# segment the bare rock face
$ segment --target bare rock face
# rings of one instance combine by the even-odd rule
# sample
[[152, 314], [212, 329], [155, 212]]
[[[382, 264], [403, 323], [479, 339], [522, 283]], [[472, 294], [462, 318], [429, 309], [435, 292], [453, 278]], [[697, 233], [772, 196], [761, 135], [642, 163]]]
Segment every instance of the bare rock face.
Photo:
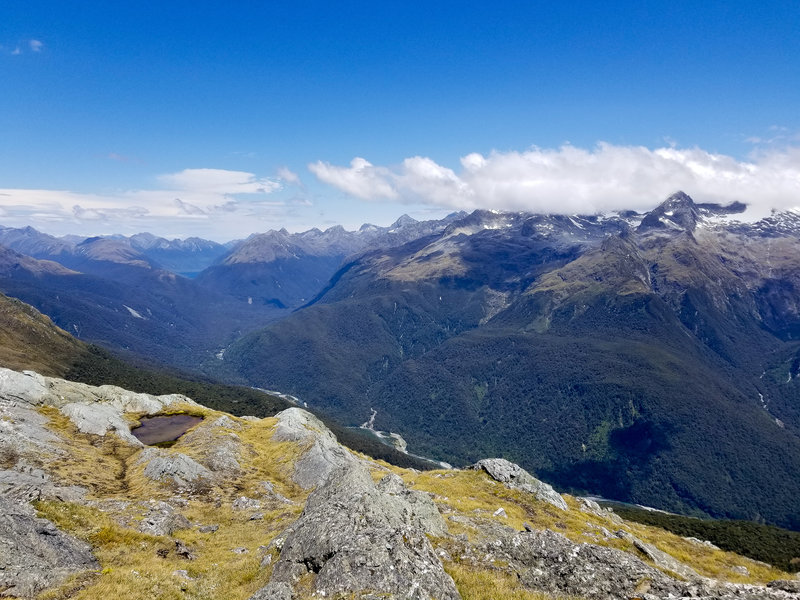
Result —
[[30, 405], [37, 406], [41, 405], [48, 392], [46, 378], [32, 371], [19, 372], [4, 368], [0, 368], [0, 397]]
[[57, 529], [54, 524], [45, 519], [35, 517], [34, 511], [28, 506], [0, 498], [0, 588], [3, 596], [9, 595], [30, 599], [43, 589], [59, 584], [73, 573], [100, 568], [91, 552], [89, 546]]
[[93, 405], [74, 402], [61, 407], [61, 412], [70, 419], [80, 432], [90, 434], [103, 436], [112, 431], [129, 444], [136, 445], [142, 445], [130, 432], [130, 427], [119, 410], [111, 406], [97, 404]]
[[278, 441], [310, 442], [310, 446], [296, 463], [293, 478], [294, 482], [305, 489], [310, 489], [325, 482], [333, 470], [357, 463], [356, 459], [337, 442], [336, 438], [319, 419], [310, 413], [299, 408], [293, 407], [277, 413], [278, 423], [272, 439]]
[[[417, 519], [411, 504], [403, 499], [403, 494], [382, 492], [373, 482], [367, 470], [357, 463], [337, 471], [321, 486], [311, 494], [301, 517], [286, 531], [280, 556], [274, 567], [270, 583], [250, 599], [255, 600], [279, 599], [286, 600], [295, 598], [292, 586], [297, 579], [309, 574], [314, 574], [313, 586], [318, 596], [323, 597], [371, 592], [382, 598], [393, 598], [454, 600], [460, 597], [451, 578], [445, 572]], [[381, 487], [397, 490], [397, 481], [391, 481]]]
[[477, 470], [483, 470], [494, 479], [502, 483], [509, 488], [524, 491], [532, 494], [538, 499], [548, 503], [562, 510], [567, 510], [568, 506], [561, 495], [556, 492], [551, 486], [535, 478], [526, 471], [516, 464], [504, 459], [494, 458], [496, 459], [484, 459], [469, 468]]

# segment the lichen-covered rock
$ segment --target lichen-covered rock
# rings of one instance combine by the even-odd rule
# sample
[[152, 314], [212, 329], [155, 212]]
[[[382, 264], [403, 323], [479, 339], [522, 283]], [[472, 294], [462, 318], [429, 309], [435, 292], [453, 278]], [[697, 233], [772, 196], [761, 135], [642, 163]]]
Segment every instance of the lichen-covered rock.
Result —
[[601, 600], [616, 600], [620, 598], [630, 598], [646, 592], [660, 596], [672, 594], [679, 597], [684, 595], [685, 589], [683, 585], [630, 554], [615, 549], [589, 544], [576, 544], [560, 534], [549, 530], [500, 534], [490, 547], [491, 552], [508, 562], [526, 587], [552, 594], [573, 595]]
[[214, 445], [207, 453], [204, 462], [212, 471], [217, 472], [229, 477], [238, 475], [241, 470], [241, 465], [239, 461], [241, 450], [241, 440], [234, 434], [229, 434], [216, 441]]
[[210, 423], [209, 426], [213, 428], [222, 428], [234, 430], [241, 430], [243, 427], [227, 415], [222, 415]]
[[408, 489], [401, 478], [397, 474], [389, 473], [378, 482], [377, 489], [383, 493], [396, 497], [407, 503], [411, 511], [411, 520], [414, 525], [426, 533], [436, 536], [443, 536], [447, 531], [447, 526], [432, 498], [428, 493], [416, 490]]
[[213, 474], [205, 467], [186, 455], [179, 453], [168, 453], [156, 448], [145, 448], [139, 458], [139, 462], [147, 462], [144, 472], [145, 476], [152, 480], [161, 481], [167, 480], [173, 482], [178, 488], [187, 488], [200, 481], [213, 482]]
[[62, 486], [54, 484], [47, 473], [39, 469], [21, 466], [16, 469], [0, 470], [0, 497], [20, 503], [25, 503], [40, 500], [56, 500], [70, 502], [81, 502], [88, 491], [80, 486]]
[[292, 478], [294, 482], [306, 490], [324, 483], [332, 471], [358, 462], [355, 458], [337, 442], [336, 438], [319, 419], [310, 413], [299, 408], [293, 407], [276, 414], [278, 421], [272, 439], [276, 441], [308, 442], [309, 447], [296, 462]]
[[[416, 521], [411, 506], [400, 494], [383, 492], [375, 486], [368, 472], [360, 464], [353, 464], [336, 472], [310, 495], [302, 515], [282, 537], [280, 557], [275, 564], [269, 584], [251, 598], [257, 600], [294, 598], [291, 589], [297, 578], [313, 574], [313, 588], [319, 596], [329, 597], [344, 594], [376, 593], [376, 597], [423, 599], [454, 600], [460, 597], [451, 578], [446, 574], [423, 530]], [[384, 487], [396, 487], [396, 482], [390, 481]]]
[[652, 545], [643, 541], [622, 529], [614, 533], [620, 538], [630, 542], [659, 568], [672, 572], [687, 580], [693, 581], [701, 579], [700, 575], [693, 569]]
[[257, 510], [261, 508], [261, 503], [256, 499], [246, 497], [242, 496], [234, 500], [231, 505], [233, 510]]
[[288, 583], [275, 581], [270, 583], [255, 594], [249, 600], [293, 600], [292, 589]]
[[260, 483], [260, 488], [262, 489], [265, 496], [279, 502], [286, 504], [294, 504], [295, 502], [279, 493], [275, 488], [274, 484], [265, 480]]
[[0, 588], [3, 596], [32, 597], [45, 588], [58, 584], [74, 573], [100, 568], [87, 545], [59, 530], [47, 519], [37, 518], [29, 506], [0, 498]]
[[551, 486], [537, 479], [518, 465], [505, 459], [493, 458], [495, 459], [484, 459], [469, 468], [484, 471], [494, 479], [502, 483], [511, 489], [521, 490], [532, 494], [538, 499], [548, 503], [562, 510], [567, 510], [568, 506], [561, 495], [556, 492]]
[[166, 536], [171, 535], [177, 530], [191, 528], [191, 523], [185, 516], [180, 513], [171, 505], [162, 501], [157, 502], [153, 502], [139, 524], [138, 529], [141, 532], [157, 536]]

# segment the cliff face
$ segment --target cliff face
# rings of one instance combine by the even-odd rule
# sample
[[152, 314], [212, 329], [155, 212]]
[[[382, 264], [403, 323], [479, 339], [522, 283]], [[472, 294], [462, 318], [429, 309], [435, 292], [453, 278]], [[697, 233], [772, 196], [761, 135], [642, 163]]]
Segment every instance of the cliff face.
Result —
[[[590, 501], [561, 496], [515, 465], [501, 460], [484, 461], [471, 470], [416, 471], [397, 468], [350, 453], [312, 414], [294, 407], [267, 419], [237, 418], [204, 407], [183, 396], [137, 394], [111, 386], [94, 387], [0, 368], [0, 589], [4, 596], [60, 598], [172, 598], [291, 599], [316, 597], [369, 598], [533, 598], [571, 596], [603, 599], [640, 597], [797, 598], [797, 581], [766, 565], [654, 528], [627, 522]], [[144, 447], [129, 429], [148, 415], [187, 414], [203, 418], [169, 447]]]

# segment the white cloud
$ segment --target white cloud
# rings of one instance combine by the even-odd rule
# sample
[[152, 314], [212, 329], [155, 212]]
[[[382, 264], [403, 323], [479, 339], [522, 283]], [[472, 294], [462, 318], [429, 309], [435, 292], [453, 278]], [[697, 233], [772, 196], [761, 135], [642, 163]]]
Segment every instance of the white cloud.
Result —
[[265, 178], [259, 178], [255, 175], [247, 172], [218, 169], [202, 168], [198, 169], [186, 169], [177, 173], [160, 176], [159, 181], [172, 189], [200, 192], [226, 194], [261, 194], [270, 193], [281, 189], [281, 184], [277, 181]]
[[39, 52], [43, 49], [43, 44], [40, 40], [32, 39], [28, 42], [30, 50], [34, 52]]
[[178, 209], [180, 213], [185, 215], [202, 216], [206, 216], [208, 212], [199, 207], [184, 201], [179, 198], [175, 198], [174, 203]]
[[363, 158], [355, 158], [347, 168], [319, 162], [308, 167], [321, 180], [357, 198], [415, 202], [457, 209], [487, 208], [556, 213], [588, 213], [626, 209], [647, 210], [676, 190], [682, 189], [700, 201], [727, 203], [736, 200], [750, 204], [764, 212], [771, 208], [782, 209], [800, 205], [800, 148], [794, 147], [762, 152], [745, 161], [695, 148], [681, 149], [672, 146], [652, 150], [641, 146], [617, 146], [601, 142], [593, 150], [567, 145], [554, 149], [532, 148], [523, 152], [493, 152], [485, 156], [477, 153], [464, 156], [458, 173], [424, 157], [407, 158], [397, 167], [374, 166]]
[[399, 195], [393, 184], [394, 175], [389, 169], [382, 167], [376, 167], [363, 158], [357, 157], [351, 161], [350, 167], [338, 167], [326, 162], [320, 161], [308, 165], [309, 170], [320, 180], [337, 188], [354, 197], [366, 200], [377, 199], [397, 199]]
[[201, 234], [218, 231], [213, 237], [235, 235], [235, 231], [260, 229], [259, 222], [265, 219], [280, 220], [280, 214], [287, 206], [285, 201], [273, 198], [271, 194], [281, 189], [280, 183], [245, 172], [216, 169], [187, 169], [176, 173], [164, 175], [156, 178], [161, 184], [158, 189], [138, 189], [105, 194], [78, 193], [66, 190], [22, 189], [0, 189], [0, 213], [6, 226], [38, 225], [55, 233], [83, 233], [96, 231], [95, 227], [104, 224], [104, 230], [133, 233], [150, 230], [177, 237]]
[[79, 204], [72, 207], [72, 213], [75, 218], [82, 221], [110, 221], [128, 219], [132, 220], [146, 217], [149, 213], [148, 209], [137, 206], [98, 208], [85, 208]]
[[302, 186], [302, 183], [300, 179], [298, 174], [292, 171], [287, 167], [284, 166], [278, 169], [277, 176], [280, 180], [286, 183], [299, 186]]
[[22, 52], [20, 48], [21, 47], [15, 47], [15, 49], [10, 53], [13, 55], [20, 55]]

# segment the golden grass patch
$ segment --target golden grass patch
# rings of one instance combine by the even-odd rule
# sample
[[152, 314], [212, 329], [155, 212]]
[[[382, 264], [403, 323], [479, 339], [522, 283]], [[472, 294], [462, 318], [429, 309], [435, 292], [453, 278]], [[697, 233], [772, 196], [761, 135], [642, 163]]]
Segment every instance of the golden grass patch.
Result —
[[555, 596], [526, 589], [520, 583], [517, 577], [504, 572], [470, 567], [454, 563], [445, 563], [445, 570], [453, 579], [460, 594], [464, 600], [579, 600], [577, 597]]

